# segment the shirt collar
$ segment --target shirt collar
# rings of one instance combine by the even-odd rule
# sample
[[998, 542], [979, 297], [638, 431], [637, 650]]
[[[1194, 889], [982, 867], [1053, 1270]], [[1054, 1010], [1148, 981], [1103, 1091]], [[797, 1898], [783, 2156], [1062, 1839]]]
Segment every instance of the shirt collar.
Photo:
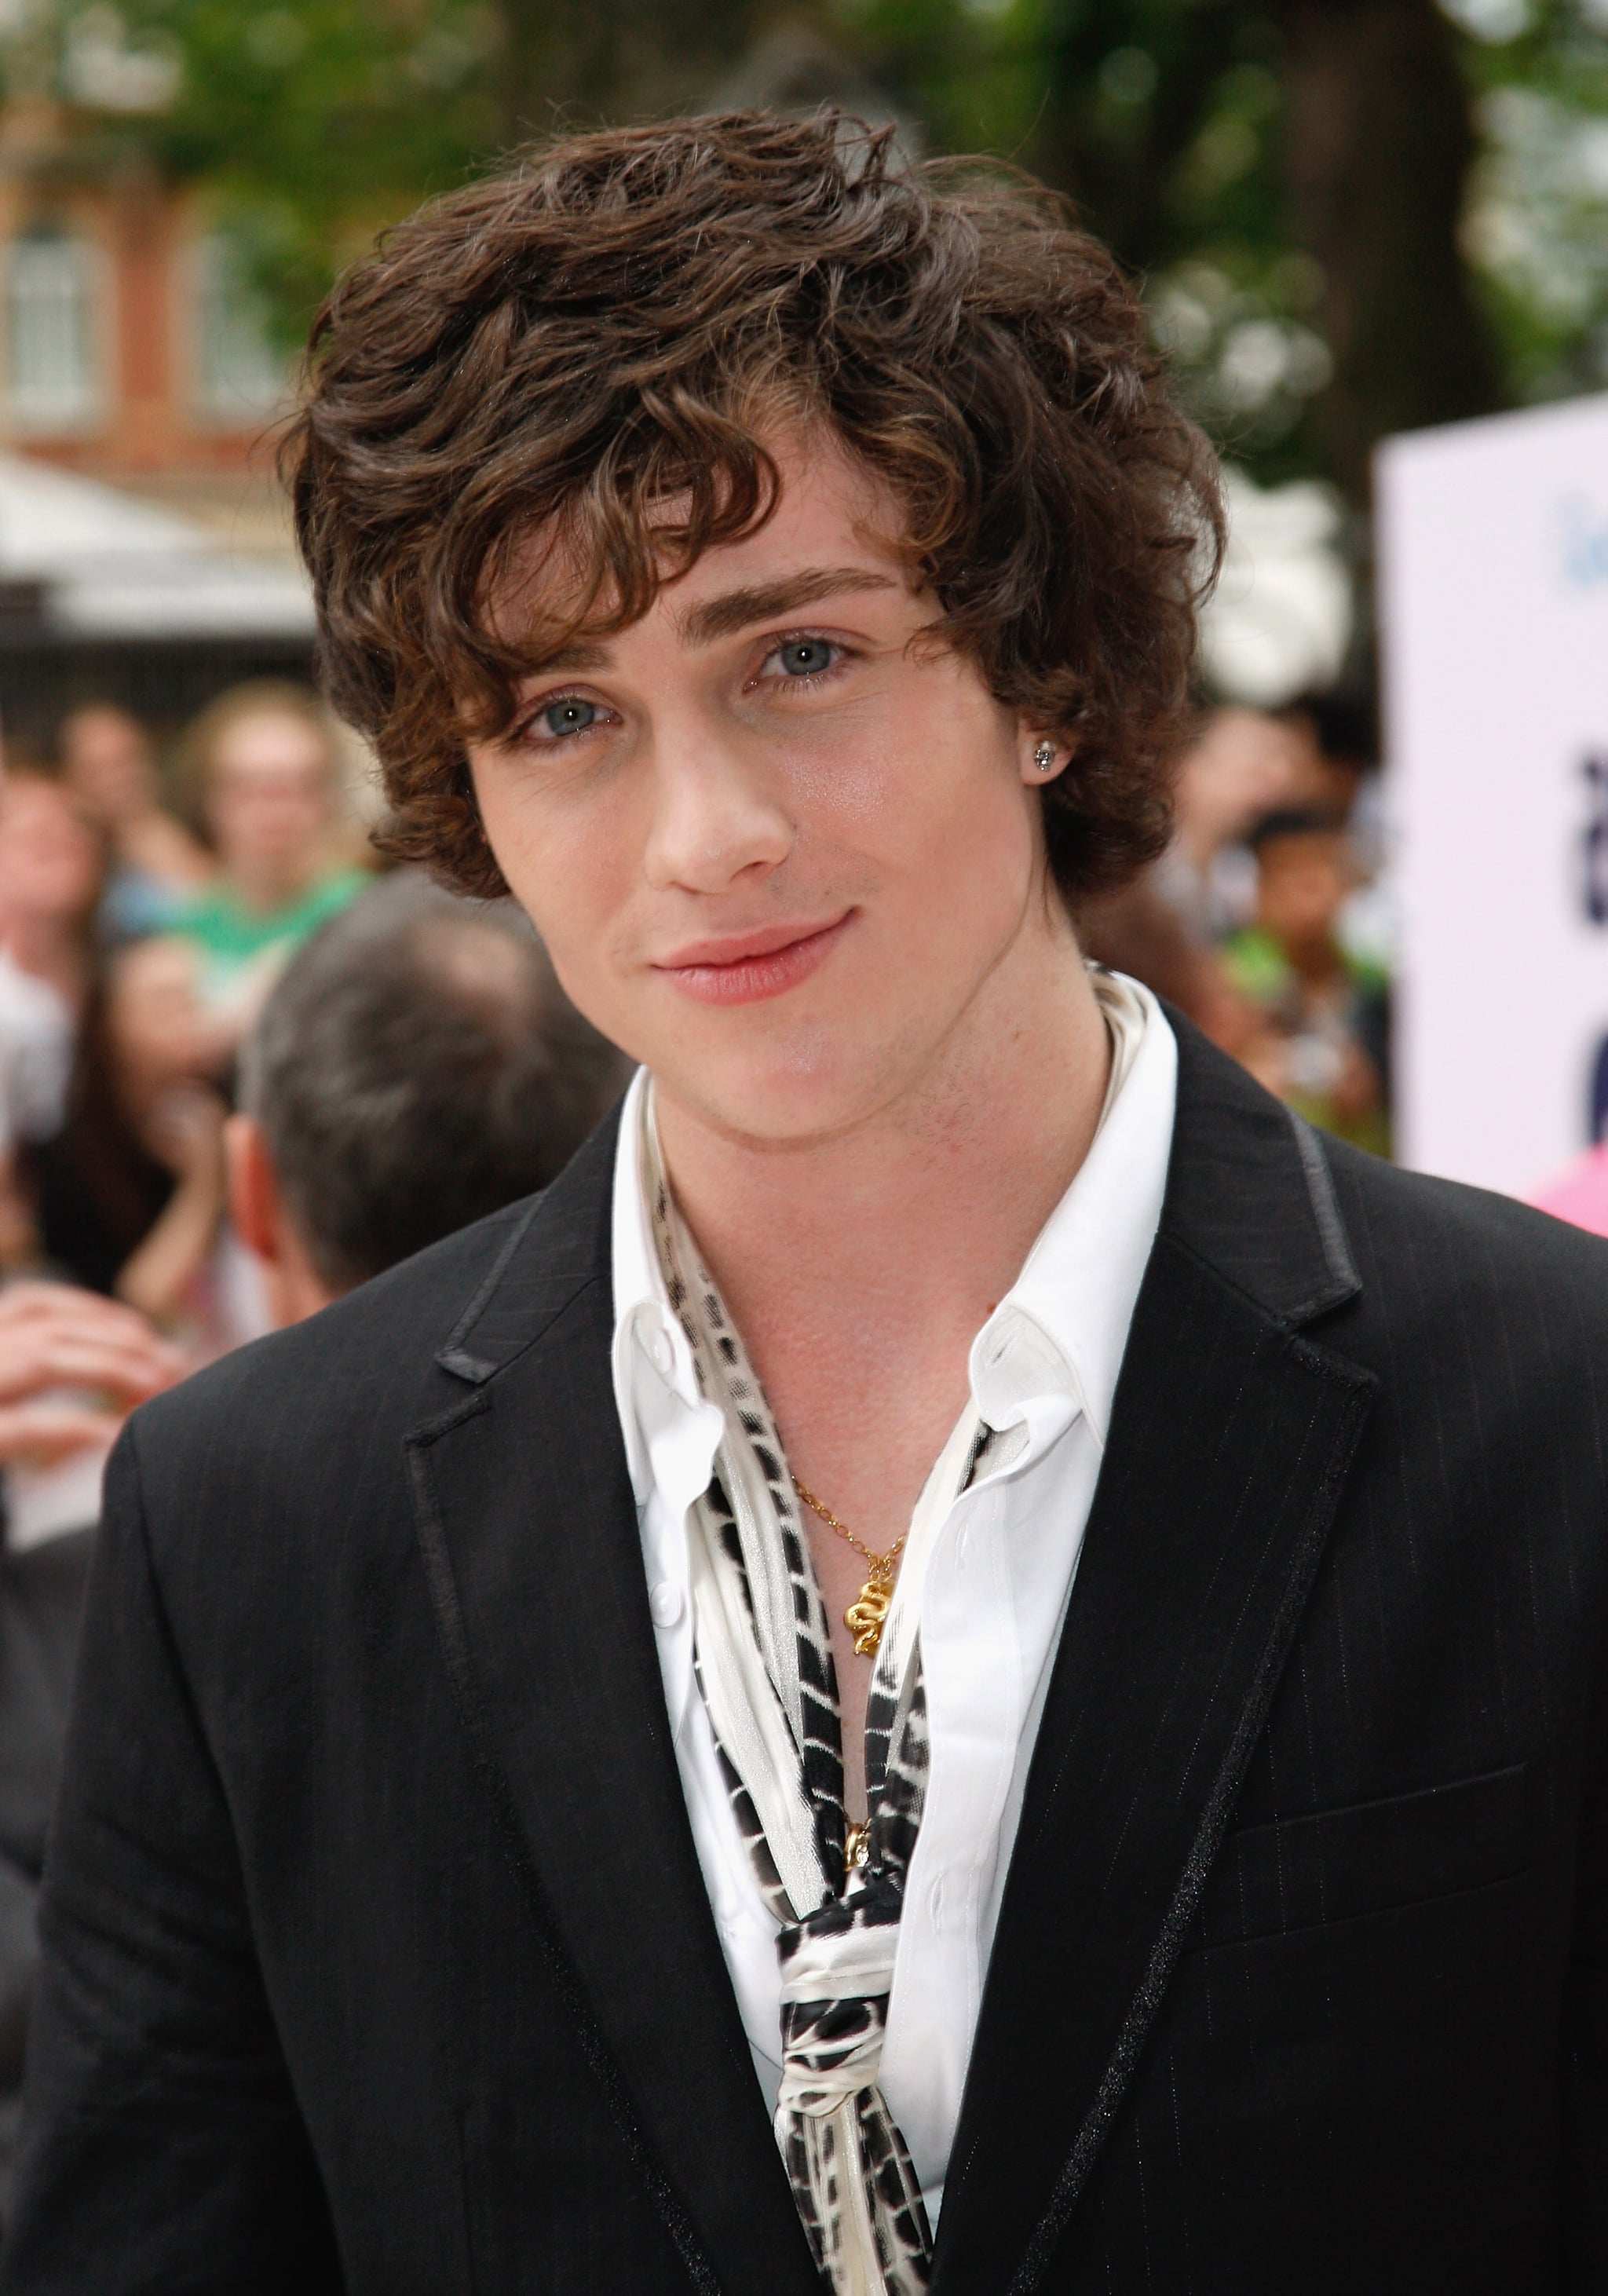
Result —
[[[1103, 1447], [1133, 1310], [1160, 1221], [1173, 1131], [1177, 1088], [1177, 1041], [1152, 992], [1124, 976], [1094, 971], [1091, 976], [1113, 1037], [1112, 1076], [1099, 1128], [1085, 1160], [1038, 1236], [1015, 1283], [975, 1337], [969, 1359], [972, 1391], [979, 1414], [997, 1430], [1021, 1423], [1042, 1398], [1062, 1398], [1083, 1414]], [[703, 1407], [685, 1335], [669, 1304], [652, 1234], [642, 1171], [641, 1125], [648, 1071], [639, 1069], [627, 1094], [619, 1128], [612, 1202], [611, 1251], [616, 1318], [612, 1360], [615, 1398], [638, 1505], [646, 1505], [668, 1417]]]
[[645, 1505], [656, 1480], [652, 1456], [669, 1422], [702, 1406], [690, 1346], [669, 1300], [654, 1240], [642, 1164], [643, 1103], [649, 1086], [649, 1072], [639, 1067], [626, 1095], [619, 1129], [611, 1208], [611, 1265], [615, 1312], [611, 1364], [616, 1408], [624, 1436], [632, 1485], [639, 1505]]
[[1036, 1241], [1018, 1279], [975, 1338], [970, 1365], [972, 1395], [980, 1416], [997, 1430], [1032, 1417], [1028, 1406], [1046, 1397], [1064, 1397], [1084, 1414], [1097, 1442], [1103, 1447], [1129, 1325], [1160, 1220], [1174, 1130], [1177, 1061], [1176, 1038], [1152, 992], [1125, 976], [1094, 971], [1091, 978], [1113, 1036], [1112, 1078], [1099, 1129], [1083, 1163]]

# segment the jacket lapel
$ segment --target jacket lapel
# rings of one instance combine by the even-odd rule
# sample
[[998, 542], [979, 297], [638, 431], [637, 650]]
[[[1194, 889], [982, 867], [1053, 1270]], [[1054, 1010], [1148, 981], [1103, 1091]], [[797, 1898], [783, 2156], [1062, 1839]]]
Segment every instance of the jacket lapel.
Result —
[[1310, 1136], [1175, 1017], [1181, 1045], [1178, 1113], [1167, 1205], [1134, 1320], [1066, 1626], [1052, 1675], [994, 1946], [940, 2220], [933, 2296], [1023, 2296], [1038, 2283], [1120, 2103], [1225, 1831], [1310, 1587], [1375, 1383], [1371, 1374], [1301, 1336], [1298, 1327], [1358, 1290], [1322, 1152]]
[[693, 1846], [673, 1751], [611, 1375], [610, 1213], [614, 1128], [610, 1125], [533, 1210], [438, 1358], [468, 1390], [462, 1400], [414, 1433], [408, 1444], [421, 1546], [443, 1649], [479, 1767], [495, 1801], [504, 1839], [589, 2062], [608, 2095], [617, 2123], [697, 2289], [801, 2296], [820, 2287], [767, 2119]]

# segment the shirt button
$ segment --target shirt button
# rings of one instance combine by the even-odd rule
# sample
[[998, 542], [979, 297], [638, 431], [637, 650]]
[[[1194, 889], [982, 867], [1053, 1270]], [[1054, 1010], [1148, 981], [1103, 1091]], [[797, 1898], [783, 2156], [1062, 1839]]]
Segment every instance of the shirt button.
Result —
[[667, 1628], [675, 1625], [682, 1617], [685, 1607], [685, 1598], [682, 1588], [673, 1582], [664, 1581], [657, 1584], [652, 1588], [649, 1600], [651, 1614], [656, 1626]]
[[929, 1916], [931, 1928], [936, 1931], [941, 1931], [943, 1925], [944, 1883], [941, 1877], [932, 1883], [929, 1896]]
[[669, 1338], [661, 1329], [653, 1332], [649, 1342], [650, 1359], [660, 1374], [668, 1379], [673, 1370], [673, 1356]]

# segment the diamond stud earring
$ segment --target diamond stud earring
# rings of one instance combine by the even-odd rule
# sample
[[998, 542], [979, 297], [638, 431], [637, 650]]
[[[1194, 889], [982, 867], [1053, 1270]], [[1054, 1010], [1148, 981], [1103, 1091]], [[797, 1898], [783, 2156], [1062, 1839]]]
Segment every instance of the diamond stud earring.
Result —
[[1054, 744], [1046, 739], [1038, 743], [1033, 752], [1033, 762], [1039, 773], [1046, 774], [1052, 770], [1055, 761], [1056, 751]]

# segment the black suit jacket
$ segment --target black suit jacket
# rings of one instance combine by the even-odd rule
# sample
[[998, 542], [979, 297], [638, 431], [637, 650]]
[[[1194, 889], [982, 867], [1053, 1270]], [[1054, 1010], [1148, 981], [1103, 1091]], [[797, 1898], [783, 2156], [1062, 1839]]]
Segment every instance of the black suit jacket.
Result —
[[37, 1962], [37, 1907], [48, 1825], [61, 1768], [74, 1661], [94, 1537], [93, 1526], [56, 1536], [17, 1553], [0, 1547], [0, 2218], [5, 2210], [22, 2081], [24, 2043]]
[[[937, 2242], [938, 2296], [1052, 2291], [1472, 2296], [1608, 2286], [1603, 1652], [1608, 1431], [1608, 1250], [1526, 1210], [1325, 1145], [1185, 1029], [1176, 1150], [1011, 1865]], [[112, 1477], [44, 1915], [46, 1955], [18, 2213], [3, 2286], [15, 2296], [183, 2296], [193, 2290], [366, 2296], [803, 2296], [818, 2287], [765, 2114], [702, 1885], [672, 1754], [610, 1374], [609, 1134], [544, 1197], [451, 1239], [303, 1327], [231, 1358], [136, 1415]]]

